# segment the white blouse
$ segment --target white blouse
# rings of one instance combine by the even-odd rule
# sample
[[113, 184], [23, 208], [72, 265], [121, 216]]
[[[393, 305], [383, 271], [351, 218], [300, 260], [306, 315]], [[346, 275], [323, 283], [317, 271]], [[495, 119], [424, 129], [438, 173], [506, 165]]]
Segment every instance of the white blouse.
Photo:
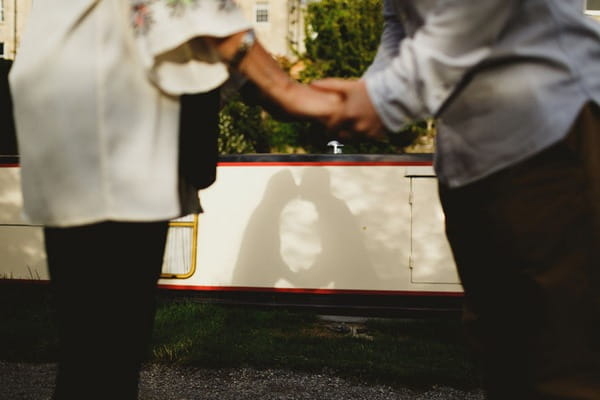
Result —
[[25, 217], [32, 223], [50, 226], [72, 226], [109, 220], [128, 221], [151, 221], [171, 219], [193, 210], [180, 199], [178, 191], [178, 144], [179, 94], [201, 92], [218, 87], [228, 78], [228, 71], [209, 46], [195, 40], [193, 48], [189, 39], [207, 35], [221, 37], [249, 29], [250, 24], [231, 0], [53, 0], [35, 2], [10, 77], [21, 162]]

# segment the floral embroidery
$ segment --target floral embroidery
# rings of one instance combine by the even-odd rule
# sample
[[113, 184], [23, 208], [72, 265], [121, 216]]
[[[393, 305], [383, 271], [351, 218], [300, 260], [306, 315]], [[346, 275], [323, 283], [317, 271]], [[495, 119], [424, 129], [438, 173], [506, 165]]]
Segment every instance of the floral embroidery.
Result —
[[[130, 0], [131, 8], [131, 23], [136, 35], [140, 35], [147, 34], [155, 22], [152, 9], [151, 4], [158, 1], [162, 2], [171, 9], [172, 16], [182, 16], [186, 10], [191, 7], [197, 7], [201, 0]], [[210, 0], [218, 3], [218, 10], [229, 12], [234, 10], [237, 6], [234, 0]]]
[[154, 22], [151, 9], [150, 8], [150, 4], [154, 0], [131, 0], [131, 21], [134, 31], [136, 35], [141, 34], [146, 34], [149, 30]]
[[218, 0], [219, 2], [219, 8], [220, 10], [231, 11], [236, 8], [236, 4], [234, 0]]
[[175, 15], [182, 15], [188, 7], [192, 6], [193, 7], [197, 6], [198, 0], [164, 0], [166, 1], [166, 5], [172, 9], [172, 14]]

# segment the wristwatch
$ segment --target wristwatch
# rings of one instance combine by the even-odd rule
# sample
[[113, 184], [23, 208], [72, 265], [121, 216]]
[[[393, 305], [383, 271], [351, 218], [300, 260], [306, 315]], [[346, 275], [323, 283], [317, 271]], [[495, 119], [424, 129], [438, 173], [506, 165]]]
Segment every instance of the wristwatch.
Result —
[[245, 57], [250, 49], [254, 44], [256, 40], [255, 31], [252, 29], [246, 31], [236, 51], [232, 57], [228, 64], [230, 69], [237, 69], [242, 61]]

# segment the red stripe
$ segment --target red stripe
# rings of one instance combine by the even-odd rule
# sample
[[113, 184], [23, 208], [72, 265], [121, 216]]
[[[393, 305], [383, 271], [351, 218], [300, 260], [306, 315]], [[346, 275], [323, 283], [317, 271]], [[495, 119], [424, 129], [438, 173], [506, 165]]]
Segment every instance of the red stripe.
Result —
[[242, 166], [251, 167], [257, 166], [261, 167], [266, 166], [274, 166], [432, 166], [432, 161], [409, 161], [411, 162], [403, 161], [367, 161], [363, 162], [359, 161], [351, 162], [336, 161], [326, 162], [328, 161], [318, 162], [301, 161], [297, 162], [219, 162], [217, 166], [224, 167]]
[[[230, 167], [239, 166], [252, 167], [257, 166], [261, 167], [266, 166], [431, 166], [433, 162], [429, 161], [395, 162], [391, 161], [385, 162], [379, 162], [375, 161], [363, 162], [358, 161], [356, 162], [311, 162], [305, 161], [307, 162], [219, 162], [217, 166], [224, 167]], [[0, 168], [13, 168], [20, 167], [19, 163], [4, 164], [0, 163]]]
[[[371, 290], [333, 289], [286, 288], [249, 287], [221, 286], [202, 286], [161, 284], [157, 286], [161, 289], [188, 291], [200, 291], [213, 292], [217, 291], [228, 292], [252, 292], [275, 293], [309, 294], [328, 295], [344, 294], [355, 295], [403, 296], [422, 297], [430, 296], [435, 297], [461, 297], [465, 294], [461, 292], [420, 291]], [[29, 279], [12, 279], [0, 278], [0, 284], [49, 284], [50, 280], [40, 279], [33, 280]]]
[[425, 291], [406, 291], [384, 290], [364, 290], [342, 289], [321, 289], [299, 288], [279, 288], [257, 287], [206, 286], [179, 285], [159, 284], [159, 288], [163, 289], [176, 290], [203, 291], [244, 292], [288, 293], [305, 294], [333, 295], [338, 294], [398, 296], [418, 296], [422, 297], [427, 296], [462, 297], [463, 292], [447, 292]]

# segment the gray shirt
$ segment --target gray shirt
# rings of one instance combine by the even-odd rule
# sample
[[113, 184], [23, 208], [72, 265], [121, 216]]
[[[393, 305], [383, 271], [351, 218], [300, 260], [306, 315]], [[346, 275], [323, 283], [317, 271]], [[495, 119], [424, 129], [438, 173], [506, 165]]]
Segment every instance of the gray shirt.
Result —
[[369, 95], [378, 113], [389, 130], [397, 131], [410, 121], [432, 115], [439, 117], [435, 166], [440, 182], [453, 187], [461, 186], [477, 180], [539, 152], [564, 137], [584, 104], [590, 101], [600, 103], [600, 24], [583, 15], [583, 0], [422, 0], [416, 1], [384, 0], [385, 25], [380, 47], [375, 60], [364, 77]]

